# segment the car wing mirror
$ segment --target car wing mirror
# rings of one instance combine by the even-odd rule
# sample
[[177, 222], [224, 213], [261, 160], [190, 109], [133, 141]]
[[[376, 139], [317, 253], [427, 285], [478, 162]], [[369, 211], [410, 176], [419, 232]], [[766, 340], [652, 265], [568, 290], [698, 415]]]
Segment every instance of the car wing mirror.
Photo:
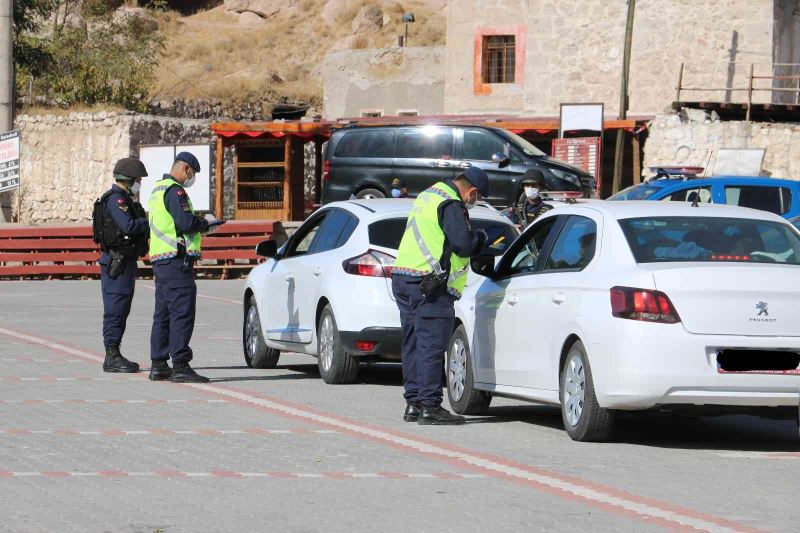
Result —
[[270, 239], [261, 242], [257, 244], [255, 251], [256, 255], [267, 258], [272, 258], [277, 257], [278, 253], [278, 249], [276, 241]]
[[503, 168], [507, 167], [510, 163], [510, 158], [502, 152], [498, 152], [492, 155], [492, 161], [498, 164], [498, 168]]
[[482, 255], [471, 258], [470, 262], [470, 266], [473, 272], [481, 276], [492, 279], [495, 275], [495, 257], [490, 255]]

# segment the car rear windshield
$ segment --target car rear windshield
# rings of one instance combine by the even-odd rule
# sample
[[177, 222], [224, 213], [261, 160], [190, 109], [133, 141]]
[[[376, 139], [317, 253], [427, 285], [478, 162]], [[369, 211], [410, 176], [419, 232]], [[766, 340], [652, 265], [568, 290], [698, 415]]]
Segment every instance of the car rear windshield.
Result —
[[625, 189], [610, 197], [607, 199], [612, 201], [627, 200], [645, 200], [651, 196], [661, 188], [659, 187], [644, 185], [635, 185]]
[[620, 224], [637, 262], [642, 263], [667, 262], [730, 262], [800, 264], [800, 240], [794, 230], [783, 223], [750, 219], [697, 217], [646, 217], [619, 220]]
[[[407, 224], [407, 218], [394, 218], [377, 221], [371, 224], [368, 229], [370, 245], [393, 249], [398, 249]], [[517, 230], [510, 224], [495, 221], [476, 219], [471, 219], [470, 223], [474, 229], [480, 229], [486, 231], [488, 238], [488, 243], [491, 247], [491, 254], [498, 254], [504, 251], [518, 236]]]

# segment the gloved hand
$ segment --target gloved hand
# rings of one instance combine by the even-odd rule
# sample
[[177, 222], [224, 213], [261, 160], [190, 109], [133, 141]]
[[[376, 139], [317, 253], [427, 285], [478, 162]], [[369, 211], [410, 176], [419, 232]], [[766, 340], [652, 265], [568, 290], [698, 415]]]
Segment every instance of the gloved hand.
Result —
[[220, 228], [220, 224], [213, 224], [219, 220], [213, 215], [209, 213], [204, 216], [204, 218], [209, 224], [209, 228], [204, 232], [207, 236], [214, 233]]

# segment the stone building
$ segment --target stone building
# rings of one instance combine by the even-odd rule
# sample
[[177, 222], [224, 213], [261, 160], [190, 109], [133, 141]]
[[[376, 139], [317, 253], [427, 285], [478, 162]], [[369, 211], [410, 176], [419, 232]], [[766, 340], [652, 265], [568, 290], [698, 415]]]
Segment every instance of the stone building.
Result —
[[[515, 113], [538, 116], [558, 114], [560, 102], [604, 102], [607, 116], [616, 116], [620, 99], [620, 81], [627, 8], [626, 0], [582, 0], [576, 3], [557, 0], [456, 0], [450, 3], [448, 22], [444, 112], [456, 114], [482, 112]], [[685, 63], [685, 81], [703, 87], [743, 86], [751, 63], [767, 74], [775, 58], [790, 59], [800, 54], [799, 41], [786, 38], [786, 33], [775, 31], [778, 26], [800, 27], [797, 0], [639, 0], [636, 5], [630, 73], [629, 112], [633, 115], [652, 115], [661, 112], [675, 100], [675, 89], [681, 63]], [[726, 94], [722, 91], [710, 94], [694, 93], [691, 100], [741, 99], [746, 93]], [[757, 92], [754, 96], [762, 101], [770, 97], [768, 92]]]

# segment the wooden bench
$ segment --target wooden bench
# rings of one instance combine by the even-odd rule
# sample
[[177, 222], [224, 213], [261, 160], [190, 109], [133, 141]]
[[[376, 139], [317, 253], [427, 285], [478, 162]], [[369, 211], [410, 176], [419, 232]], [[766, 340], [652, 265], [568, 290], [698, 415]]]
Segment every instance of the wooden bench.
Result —
[[[14, 227], [0, 228], [0, 279], [39, 278], [100, 278], [100, 269], [97, 263], [100, 253], [98, 247], [91, 239], [91, 226], [68, 226], [64, 227]], [[255, 256], [254, 247], [261, 241], [269, 238], [280, 227], [270, 221], [249, 221], [245, 222], [229, 221], [214, 234], [203, 239], [203, 259], [197, 266], [202, 274], [224, 278], [234, 273], [245, 274], [262, 259]], [[140, 275], [152, 275], [152, 269], [147, 258], [139, 264]]]

